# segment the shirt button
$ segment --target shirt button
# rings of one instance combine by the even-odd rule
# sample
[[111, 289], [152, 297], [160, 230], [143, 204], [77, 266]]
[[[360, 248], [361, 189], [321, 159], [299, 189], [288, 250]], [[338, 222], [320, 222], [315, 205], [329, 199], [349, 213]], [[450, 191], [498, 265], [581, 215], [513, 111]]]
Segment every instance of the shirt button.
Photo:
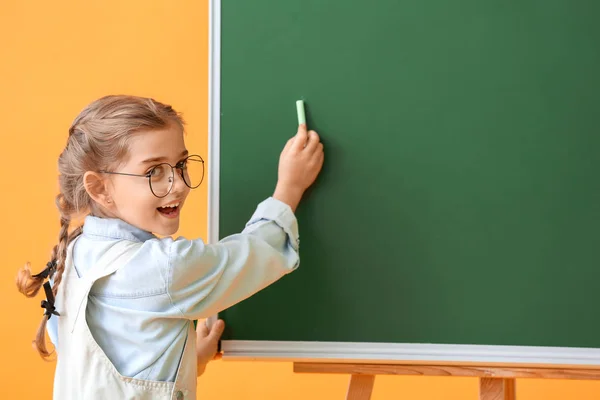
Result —
[[182, 391], [180, 390], [176, 392], [176, 400], [182, 400], [184, 399], [184, 395]]

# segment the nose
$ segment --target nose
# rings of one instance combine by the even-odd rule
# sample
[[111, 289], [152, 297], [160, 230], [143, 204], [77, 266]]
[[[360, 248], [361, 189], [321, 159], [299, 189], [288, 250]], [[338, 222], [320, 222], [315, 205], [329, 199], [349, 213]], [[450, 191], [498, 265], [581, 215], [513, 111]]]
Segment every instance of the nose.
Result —
[[173, 168], [173, 178], [174, 180], [172, 186], [171, 192], [175, 194], [184, 192], [189, 189], [187, 185], [185, 183], [182, 176], [177, 168]]

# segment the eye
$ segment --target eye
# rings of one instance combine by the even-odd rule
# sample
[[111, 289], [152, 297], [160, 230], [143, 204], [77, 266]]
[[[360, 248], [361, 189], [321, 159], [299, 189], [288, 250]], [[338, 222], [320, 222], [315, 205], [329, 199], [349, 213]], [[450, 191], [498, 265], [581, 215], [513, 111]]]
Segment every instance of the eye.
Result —
[[162, 177], [165, 173], [165, 167], [164, 163], [159, 165], [155, 166], [149, 171], [148, 170], [147, 176], [153, 179], [158, 179]]
[[188, 161], [187, 157], [186, 159], [183, 160], [177, 163], [175, 167], [179, 169], [187, 169]]

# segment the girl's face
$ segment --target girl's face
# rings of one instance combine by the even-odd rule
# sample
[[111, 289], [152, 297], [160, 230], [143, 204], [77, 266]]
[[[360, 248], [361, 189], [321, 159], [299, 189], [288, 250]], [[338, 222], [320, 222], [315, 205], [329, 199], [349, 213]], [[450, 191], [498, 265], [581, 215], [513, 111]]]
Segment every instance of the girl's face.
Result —
[[[172, 188], [169, 194], [161, 198], [156, 197], [151, 190], [148, 178], [122, 175], [109, 175], [107, 187], [111, 200], [110, 212], [113, 216], [122, 220], [143, 230], [165, 236], [173, 235], [179, 228], [179, 216], [190, 189], [184, 182], [177, 168], [173, 174]], [[143, 175], [148, 173], [154, 166], [163, 163], [168, 163], [174, 166], [189, 155], [184, 142], [182, 129], [176, 124], [169, 124], [166, 128], [143, 130], [135, 133], [129, 143], [128, 159], [117, 168], [116, 172]], [[170, 174], [170, 169], [167, 165], [166, 171]], [[161, 188], [155, 188], [156, 193]]]

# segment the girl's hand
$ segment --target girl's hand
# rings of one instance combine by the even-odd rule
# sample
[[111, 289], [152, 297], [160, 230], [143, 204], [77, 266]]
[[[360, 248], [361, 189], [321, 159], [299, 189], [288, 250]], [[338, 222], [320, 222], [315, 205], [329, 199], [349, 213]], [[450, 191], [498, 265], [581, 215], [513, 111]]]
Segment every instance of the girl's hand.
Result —
[[320, 141], [319, 135], [314, 131], [307, 132], [306, 125], [300, 125], [297, 134], [287, 142], [280, 156], [277, 186], [273, 197], [286, 203], [295, 211], [305, 190], [313, 184], [321, 170], [324, 160], [324, 154], [323, 145]]
[[218, 344], [224, 329], [225, 324], [223, 320], [217, 320], [210, 329], [207, 326], [205, 321], [199, 321], [196, 332], [197, 336], [196, 341], [197, 339], [196, 347], [198, 376], [202, 375], [209, 361], [219, 358], [220, 354], [217, 354]]

